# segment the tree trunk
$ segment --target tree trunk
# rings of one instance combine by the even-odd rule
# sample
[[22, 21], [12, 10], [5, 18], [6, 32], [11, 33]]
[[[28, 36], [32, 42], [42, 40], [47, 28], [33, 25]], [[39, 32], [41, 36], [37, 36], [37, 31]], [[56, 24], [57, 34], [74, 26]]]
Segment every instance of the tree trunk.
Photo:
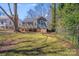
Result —
[[15, 30], [13, 31], [18, 32], [19, 28], [18, 27], [18, 17], [15, 17], [14, 20], [14, 24]]
[[17, 8], [17, 3], [15, 3], [14, 6], [14, 20], [15, 32], [18, 32], [19, 31], [18, 24], [18, 19]]
[[56, 3], [54, 3], [54, 12], [53, 12], [54, 14], [53, 17], [54, 15], [53, 20], [53, 30], [56, 31]]

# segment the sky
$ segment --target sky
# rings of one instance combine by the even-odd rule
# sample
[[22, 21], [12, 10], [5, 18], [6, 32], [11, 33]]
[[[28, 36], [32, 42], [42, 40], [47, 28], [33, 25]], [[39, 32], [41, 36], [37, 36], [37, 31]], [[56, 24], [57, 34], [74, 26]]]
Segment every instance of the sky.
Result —
[[[22, 3], [17, 5], [18, 11], [18, 15], [21, 20], [25, 20], [23, 19], [29, 14], [27, 13], [30, 9], [34, 9], [34, 7], [38, 4], [33, 3], [29, 4], [31, 3], [28, 3], [24, 4], [26, 3]], [[4, 3], [0, 3], [0, 7], [1, 5], [7, 12], [8, 13], [10, 14], [8, 6], [8, 4], [6, 3], [2, 4]], [[11, 9], [13, 12], [13, 4], [9, 4], [11, 5]], [[1, 10], [0, 9], [0, 11], [1, 11]]]

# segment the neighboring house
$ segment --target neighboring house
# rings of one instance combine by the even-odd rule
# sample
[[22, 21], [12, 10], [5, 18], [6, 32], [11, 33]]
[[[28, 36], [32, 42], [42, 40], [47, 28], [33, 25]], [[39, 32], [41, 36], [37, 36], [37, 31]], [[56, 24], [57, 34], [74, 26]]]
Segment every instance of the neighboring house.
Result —
[[24, 19], [23, 23], [23, 27], [27, 30], [33, 29], [34, 27], [33, 26], [33, 22], [34, 21], [30, 20], [31, 19], [27, 17], [27, 18]]
[[[32, 21], [30, 21], [30, 19], [26, 19], [26, 21], [24, 21], [24, 25], [27, 31], [27, 29], [31, 29], [33, 30], [36, 29], [36, 31], [38, 31], [38, 32], [47, 32], [47, 20], [44, 17], [40, 17]], [[29, 20], [29, 21], [28, 20]]]
[[[22, 21], [21, 20], [17, 21], [20, 22], [18, 24], [19, 28], [24, 28], [29, 31], [36, 30], [34, 31], [43, 32], [47, 32], [47, 26], [48, 28], [47, 21], [44, 17], [40, 17], [34, 20], [26, 19], [22, 24]], [[14, 25], [12, 21], [6, 16], [0, 16], [0, 29], [6, 30], [7, 29], [12, 29], [13, 30], [14, 29]]]
[[[0, 16], [0, 29], [5, 30], [9, 29], [14, 30], [14, 25], [12, 21], [6, 16]], [[21, 28], [23, 25], [21, 20], [18, 21], [18, 26]]]
[[21, 28], [23, 27], [23, 24], [21, 20], [19, 19], [18, 23], [18, 27]]
[[13, 29], [14, 25], [13, 27], [13, 22], [6, 16], [0, 16], [0, 29], [5, 29], [3, 30], [9, 29]]
[[39, 17], [36, 22], [36, 25], [37, 31], [43, 32], [47, 32], [47, 20], [43, 17]]

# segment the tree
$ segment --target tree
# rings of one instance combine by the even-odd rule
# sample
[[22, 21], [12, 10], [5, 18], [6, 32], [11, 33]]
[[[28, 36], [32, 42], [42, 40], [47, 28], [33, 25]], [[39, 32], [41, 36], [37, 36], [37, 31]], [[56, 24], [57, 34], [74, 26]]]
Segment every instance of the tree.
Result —
[[68, 30], [68, 32], [72, 34], [72, 35], [76, 34], [73, 32], [77, 30], [76, 29], [75, 27], [79, 25], [79, 15], [78, 14], [79, 10], [77, 9], [79, 9], [78, 4], [61, 4], [60, 6], [59, 13], [60, 11], [59, 15], [61, 18], [62, 26], [64, 26], [64, 28]]
[[30, 9], [28, 12], [28, 17], [32, 19], [35, 19], [41, 16], [46, 17], [44, 18], [49, 18], [47, 17], [51, 18], [49, 17], [50, 15], [50, 11], [51, 7], [50, 9], [50, 4], [44, 4], [40, 3], [42, 4], [37, 4], [34, 9]]
[[35, 7], [35, 9], [37, 16], [41, 16], [46, 17], [46, 16], [48, 13], [49, 11], [50, 13], [50, 4], [46, 4], [40, 3], [41, 4], [37, 4]]
[[11, 15], [8, 14], [2, 6], [0, 6], [0, 8], [10, 19], [14, 24], [15, 30], [17, 32], [19, 28], [18, 27], [18, 20], [17, 7], [17, 3], [14, 3], [14, 16], [12, 13], [9, 2], [8, 4], [9, 10]]
[[[78, 31], [79, 31], [77, 28], [79, 25], [79, 4], [73, 3], [74, 4], [69, 3], [71, 4], [59, 4], [58, 7], [58, 15], [59, 15], [61, 20], [60, 23], [61, 25], [60, 26], [65, 29], [65, 33], [68, 33], [64, 36], [68, 36], [69, 38], [69, 35], [71, 39], [72, 37], [73, 44], [75, 41], [75, 45], [77, 49], [76, 48], [77, 54], [78, 56], [79, 54], [78, 50], [79, 44], [79, 35]], [[63, 32], [64, 31], [60, 32], [63, 33]]]
[[56, 3], [55, 3], [53, 4], [52, 5], [52, 17], [53, 15], [52, 20], [52, 31], [56, 31], [56, 12], [57, 14], [56, 7]]
[[15, 2], [14, 7], [14, 21], [15, 31], [18, 31], [19, 27], [18, 29], [18, 19], [17, 8], [17, 4]]
[[[38, 15], [41, 16], [43, 16], [43, 5], [45, 4], [40, 3], [42, 4], [38, 4], [35, 6], [35, 10], [36, 10]], [[37, 12], [37, 10], [38, 10], [38, 11]]]
[[28, 16], [32, 19], [33, 19], [37, 16], [35, 11], [31, 9], [28, 11]]

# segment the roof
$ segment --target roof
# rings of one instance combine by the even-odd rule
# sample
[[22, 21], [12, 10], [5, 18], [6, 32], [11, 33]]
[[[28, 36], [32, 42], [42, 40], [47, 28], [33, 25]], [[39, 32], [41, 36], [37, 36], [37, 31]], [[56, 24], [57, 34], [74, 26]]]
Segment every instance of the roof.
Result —
[[26, 22], [26, 24], [33, 24], [33, 22]]
[[36, 20], [42, 20], [47, 21], [46, 18], [42, 17], [40, 17]]
[[0, 19], [10, 19], [6, 16], [0, 16]]

